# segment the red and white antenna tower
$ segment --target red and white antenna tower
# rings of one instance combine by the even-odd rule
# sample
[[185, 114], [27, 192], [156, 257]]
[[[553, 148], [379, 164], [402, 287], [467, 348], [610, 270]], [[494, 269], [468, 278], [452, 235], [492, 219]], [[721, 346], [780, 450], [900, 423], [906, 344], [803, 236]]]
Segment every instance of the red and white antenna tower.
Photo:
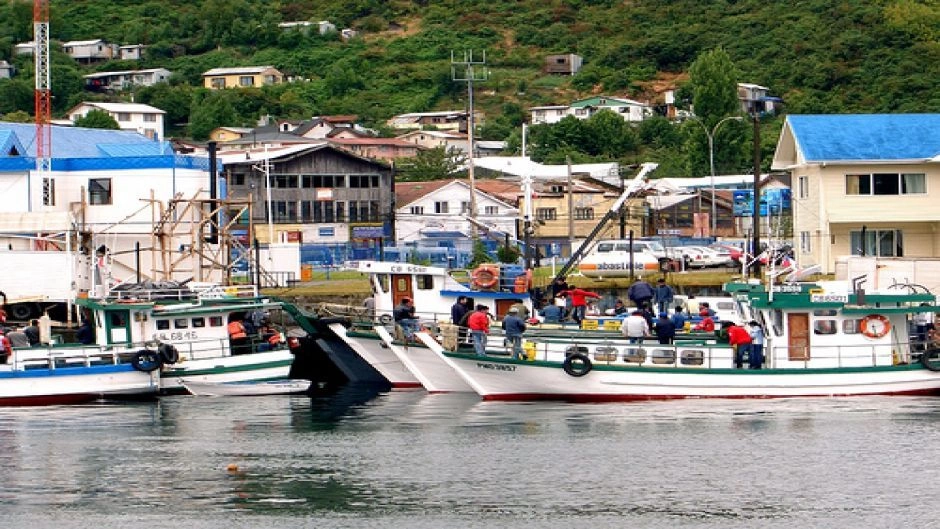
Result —
[[42, 173], [49, 171], [51, 167], [51, 96], [49, 38], [49, 0], [34, 0], [33, 19], [34, 24], [35, 94], [36, 153], [37, 170]]

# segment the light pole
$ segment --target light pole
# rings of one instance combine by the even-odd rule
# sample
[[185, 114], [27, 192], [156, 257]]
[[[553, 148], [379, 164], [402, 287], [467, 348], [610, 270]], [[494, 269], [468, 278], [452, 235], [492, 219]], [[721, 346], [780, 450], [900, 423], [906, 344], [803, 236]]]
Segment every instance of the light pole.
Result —
[[692, 117], [692, 119], [701, 125], [707, 136], [709, 152], [710, 178], [711, 205], [710, 210], [710, 235], [715, 237], [716, 225], [716, 220], [715, 179], [714, 148], [714, 136], [719, 128], [724, 122], [732, 120], [741, 121], [743, 117], [737, 116], [728, 116], [717, 122], [710, 131], [705, 124], [700, 118]]

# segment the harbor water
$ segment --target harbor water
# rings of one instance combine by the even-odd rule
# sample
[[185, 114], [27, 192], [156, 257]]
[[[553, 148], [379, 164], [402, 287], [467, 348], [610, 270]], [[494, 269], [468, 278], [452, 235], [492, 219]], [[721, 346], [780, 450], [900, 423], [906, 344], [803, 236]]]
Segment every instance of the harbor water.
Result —
[[0, 409], [0, 517], [5, 528], [289, 528], [466, 528], [645, 527], [651, 528], [940, 527], [940, 513], [935, 502], [940, 472], [932, 457], [940, 435], [940, 399], [888, 397], [831, 399], [707, 400], [597, 404], [481, 402], [473, 395], [429, 395], [421, 391], [377, 392], [368, 387], [348, 386], [329, 396], [171, 397], [152, 402], [61, 407]]

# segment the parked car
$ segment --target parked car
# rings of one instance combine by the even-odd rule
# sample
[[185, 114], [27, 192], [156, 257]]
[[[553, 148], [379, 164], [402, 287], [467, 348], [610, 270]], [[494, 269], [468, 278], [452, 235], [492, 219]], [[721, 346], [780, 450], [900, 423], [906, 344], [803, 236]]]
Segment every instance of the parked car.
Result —
[[742, 248], [731, 244], [712, 243], [709, 247], [717, 250], [727, 252], [727, 253], [734, 263], [735, 265], [739, 265], [743, 254]]

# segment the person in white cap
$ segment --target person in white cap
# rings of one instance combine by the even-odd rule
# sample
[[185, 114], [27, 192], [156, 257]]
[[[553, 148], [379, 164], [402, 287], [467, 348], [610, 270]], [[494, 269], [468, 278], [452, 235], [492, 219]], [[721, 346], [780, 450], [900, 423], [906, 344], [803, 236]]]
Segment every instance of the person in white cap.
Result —
[[513, 307], [508, 310], [507, 315], [503, 320], [502, 327], [505, 331], [506, 339], [511, 348], [513, 358], [521, 360], [526, 359], [522, 347], [522, 342], [523, 334], [527, 327], [523, 319], [519, 317], [519, 308]]

